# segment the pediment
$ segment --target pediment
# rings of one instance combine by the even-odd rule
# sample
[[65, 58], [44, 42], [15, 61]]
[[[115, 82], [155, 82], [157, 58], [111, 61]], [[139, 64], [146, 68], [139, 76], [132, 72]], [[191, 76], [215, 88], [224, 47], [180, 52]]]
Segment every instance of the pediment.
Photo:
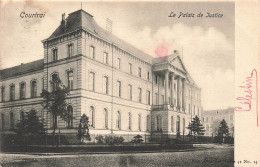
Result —
[[171, 60], [170, 59], [170, 64], [182, 71], [185, 72], [187, 72], [180, 58], [178, 57], [180, 56], [176, 56], [176, 57]]

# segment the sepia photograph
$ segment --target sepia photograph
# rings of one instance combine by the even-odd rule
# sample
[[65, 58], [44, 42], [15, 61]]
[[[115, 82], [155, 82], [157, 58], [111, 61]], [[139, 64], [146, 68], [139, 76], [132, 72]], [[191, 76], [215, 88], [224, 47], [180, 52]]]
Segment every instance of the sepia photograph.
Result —
[[[0, 22], [0, 92], [0, 166], [155, 166], [222, 166], [233, 167], [236, 163], [234, 156], [235, 124], [235, 112], [237, 108], [234, 101], [235, 97], [235, 2], [228, 1], [216, 2], [201, 2], [141, 1], [56, 1], [52, 2], [38, 1], [1, 1]], [[256, 166], [258, 161], [249, 161]]]

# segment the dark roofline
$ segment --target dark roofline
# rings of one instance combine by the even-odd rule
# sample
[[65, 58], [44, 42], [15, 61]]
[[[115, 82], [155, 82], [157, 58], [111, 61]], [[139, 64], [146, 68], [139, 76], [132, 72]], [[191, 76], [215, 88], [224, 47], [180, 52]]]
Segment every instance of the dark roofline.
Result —
[[94, 16], [82, 9], [80, 9], [76, 11], [68, 14], [69, 15], [71, 15], [80, 11], [81, 11], [92, 17], [94, 17]]

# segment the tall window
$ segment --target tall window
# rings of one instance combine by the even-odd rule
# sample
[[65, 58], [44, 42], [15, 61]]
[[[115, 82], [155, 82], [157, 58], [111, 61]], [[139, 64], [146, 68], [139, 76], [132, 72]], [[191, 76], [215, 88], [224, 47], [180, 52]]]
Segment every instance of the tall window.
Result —
[[14, 116], [13, 112], [10, 112], [10, 129], [14, 129]]
[[117, 93], [118, 97], [121, 97], [121, 82], [119, 81], [117, 81]]
[[150, 91], [147, 90], [147, 104], [151, 105], [150, 104]]
[[23, 121], [24, 119], [24, 111], [20, 111], [20, 121]]
[[196, 108], [194, 104], [194, 106], [193, 114], [195, 117], [196, 113], [195, 115], [195, 110]]
[[95, 59], [95, 50], [94, 46], [90, 46], [90, 53], [89, 53], [91, 58], [94, 59]]
[[67, 73], [68, 87], [69, 90], [73, 90], [73, 71], [68, 71]]
[[210, 125], [206, 124], [206, 131], [209, 131], [209, 126]]
[[128, 87], [128, 91], [129, 99], [132, 100], [132, 85], [129, 84]]
[[139, 98], [138, 97], [140, 104], [142, 101], [142, 89], [140, 88], [138, 88], [138, 92]]
[[133, 64], [129, 63], [129, 73], [132, 74], [132, 65]]
[[68, 127], [73, 127], [73, 107], [70, 105], [67, 107], [68, 117], [67, 123]]
[[191, 113], [191, 104], [189, 104], [189, 109], [188, 107], [189, 113], [190, 115]]
[[141, 76], [142, 72], [140, 66], [138, 69], [138, 75], [141, 79]]
[[186, 130], [185, 125], [185, 118], [183, 118], [183, 131], [185, 134], [185, 128]]
[[158, 84], [158, 76], [156, 74], [155, 79], [156, 84]]
[[2, 125], [1, 123], [2, 127], [2, 130], [6, 129], [5, 128], [5, 121], [4, 114], [1, 114], [1, 121]]
[[160, 104], [164, 104], [164, 98], [165, 100], [164, 95], [161, 95], [161, 101], [162, 103]]
[[1, 100], [2, 102], [5, 101], [5, 87], [1, 87]]
[[174, 119], [172, 115], [171, 117], [171, 130], [173, 133], [174, 129]]
[[179, 133], [180, 133], [180, 118], [181, 117], [177, 116], [176, 127], [176, 132]]
[[109, 84], [108, 78], [109, 77], [105, 76], [103, 78], [103, 89], [105, 94], [109, 94], [109, 88], [108, 90]]
[[164, 88], [165, 83], [164, 85], [165, 80], [166, 79], [162, 78], [162, 85]]
[[155, 93], [155, 101], [156, 99], [155, 104], [158, 105], [159, 104], [158, 95], [158, 93]]
[[95, 110], [93, 106], [90, 107], [91, 121], [91, 125], [94, 129], [95, 127]]
[[141, 131], [141, 114], [139, 114], [138, 117], [138, 130]]
[[108, 129], [108, 111], [105, 107], [104, 110], [104, 119], [105, 117], [104, 121], [104, 125], [105, 129]]
[[25, 83], [21, 83], [20, 86], [20, 99], [24, 99], [25, 97]]
[[10, 101], [15, 100], [15, 85], [13, 83], [10, 87]]
[[176, 83], [174, 83], [174, 91], [176, 91]]
[[69, 44], [68, 47], [68, 57], [74, 56], [73, 55], [73, 44]]
[[58, 59], [58, 49], [53, 49], [52, 51], [53, 61], [57, 61]]
[[147, 79], [149, 82], [150, 78], [150, 74], [151, 73], [147, 72]]
[[161, 116], [158, 115], [156, 118], [157, 131], [161, 131], [162, 129], [162, 120]]
[[130, 112], [128, 114], [128, 120], [129, 124], [128, 125], [128, 129], [131, 130], [132, 128], [132, 116]]
[[117, 68], [120, 69], [121, 69], [121, 59], [119, 58], [117, 58]]
[[150, 117], [151, 116], [147, 115], [146, 120], [147, 124], [146, 122], [146, 128], [148, 132], [151, 124], [150, 123]]
[[53, 74], [52, 77], [52, 89], [54, 92], [57, 88], [59, 84], [59, 80], [58, 82], [59, 78], [58, 80], [58, 74]]
[[208, 123], [208, 117], [206, 117], [206, 123]]
[[91, 91], [95, 91], [95, 73], [94, 72], [90, 72], [89, 75], [89, 88]]
[[119, 110], [117, 113], [116, 125], [117, 129], [119, 129], [120, 131], [121, 127], [121, 114]]
[[108, 64], [108, 54], [109, 53], [105, 52], [103, 54], [103, 62], [104, 64]]
[[37, 96], [37, 88], [36, 81], [32, 81], [31, 84], [31, 97], [33, 98]]

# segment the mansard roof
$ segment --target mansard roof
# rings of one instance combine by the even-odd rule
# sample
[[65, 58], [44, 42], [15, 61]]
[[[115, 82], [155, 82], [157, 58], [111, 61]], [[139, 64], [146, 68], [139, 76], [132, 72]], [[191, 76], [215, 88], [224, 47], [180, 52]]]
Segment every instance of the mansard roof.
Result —
[[225, 114], [229, 114], [234, 113], [234, 107], [229, 107], [225, 109], [208, 110], [203, 110], [202, 113], [203, 116], [216, 116]]
[[15, 76], [26, 73], [35, 71], [39, 70], [43, 70], [44, 64], [44, 59], [39, 59], [41, 60], [38, 60], [24, 64], [22, 64], [18, 66], [13, 67], [1, 70], [0, 71], [0, 79], [4, 79], [10, 77]]
[[146, 62], [152, 65], [152, 61], [153, 57], [152, 56], [147, 54], [133, 46], [104, 29], [99, 26], [94, 19], [92, 15], [81, 9], [82, 10], [79, 10], [69, 14], [69, 15], [66, 19], [66, 26], [65, 31], [62, 26], [61, 24], [52, 34], [48, 39], [54, 38], [66, 33], [72, 32], [77, 30], [82, 29], [93, 34], [98, 37], [112, 43], [123, 50], [124, 50]]

